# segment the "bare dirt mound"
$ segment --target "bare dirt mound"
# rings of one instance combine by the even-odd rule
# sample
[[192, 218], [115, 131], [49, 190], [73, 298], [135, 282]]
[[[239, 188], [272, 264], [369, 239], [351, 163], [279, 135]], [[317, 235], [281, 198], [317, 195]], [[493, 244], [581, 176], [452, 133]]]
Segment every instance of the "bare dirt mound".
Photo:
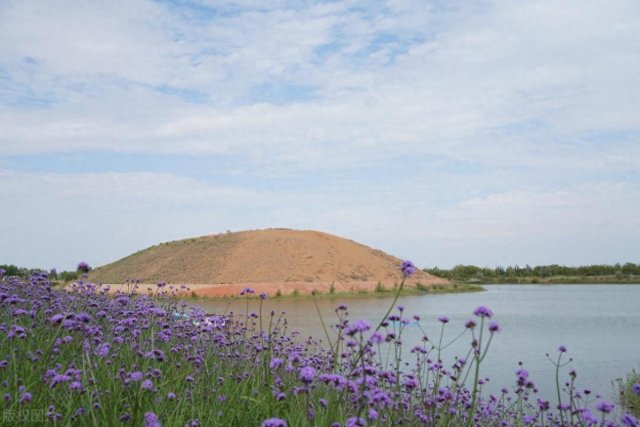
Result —
[[[403, 279], [399, 268], [402, 260], [382, 252], [343, 238], [320, 232], [283, 229], [267, 229], [214, 235], [163, 243], [141, 251], [108, 265], [97, 268], [91, 272], [89, 279], [97, 283], [117, 284], [129, 279], [137, 279], [148, 284], [162, 280], [168, 283], [211, 286], [194, 286], [200, 295], [215, 296], [235, 291], [235, 286], [255, 284], [257, 289], [268, 288], [290, 290], [323, 289], [334, 282], [338, 290], [349, 289], [372, 290], [378, 282], [387, 287], [392, 286]], [[448, 282], [419, 270], [406, 283], [411, 286], [420, 283], [424, 285], [443, 284]]]

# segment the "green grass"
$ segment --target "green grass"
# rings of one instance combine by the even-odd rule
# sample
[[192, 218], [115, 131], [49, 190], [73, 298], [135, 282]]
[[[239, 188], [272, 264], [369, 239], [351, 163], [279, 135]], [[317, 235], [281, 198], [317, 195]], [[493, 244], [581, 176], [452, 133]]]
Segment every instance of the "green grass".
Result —
[[637, 417], [640, 417], [640, 395], [635, 394], [632, 390], [633, 385], [640, 383], [640, 373], [634, 369], [627, 374], [625, 379], [620, 379], [614, 383], [614, 388], [618, 397], [618, 401], [621, 406]]
[[[435, 285], [427, 286], [419, 284], [414, 288], [410, 287], [404, 287], [399, 295], [403, 296], [409, 296], [435, 294], [450, 294], [455, 293], [478, 292], [484, 291], [483, 287], [478, 285], [462, 283], [454, 283], [450, 285]], [[383, 288], [381, 290], [377, 289], [371, 290], [362, 290], [352, 289], [348, 291], [324, 293], [317, 291], [315, 297], [321, 299], [350, 298], [367, 297], [387, 297], [395, 295], [397, 291], [397, 287], [391, 288]], [[269, 297], [269, 299], [284, 300], [297, 299], [301, 300], [314, 298], [313, 294], [304, 294], [296, 290], [288, 294], [284, 294], [278, 289], [274, 295]], [[229, 296], [217, 296], [215, 297], [186, 295], [183, 299], [196, 301], [217, 300], [227, 300], [244, 299], [247, 297], [238, 295]], [[257, 299], [259, 297], [255, 296], [251, 298]]]

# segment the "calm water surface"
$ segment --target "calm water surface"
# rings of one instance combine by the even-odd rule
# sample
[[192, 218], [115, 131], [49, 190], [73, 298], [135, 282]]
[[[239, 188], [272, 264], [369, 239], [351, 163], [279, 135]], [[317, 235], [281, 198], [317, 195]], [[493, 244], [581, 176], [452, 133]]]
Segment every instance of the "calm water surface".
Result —
[[[453, 338], [464, 328], [464, 324], [478, 305], [485, 305], [491, 308], [503, 330], [495, 337], [480, 375], [489, 377], [492, 391], [512, 385], [518, 362], [522, 361], [545, 397], [554, 398], [555, 388], [554, 367], [544, 354], [556, 357], [558, 345], [565, 345], [574, 361], [566, 368], [560, 378], [568, 378], [569, 368], [577, 369], [579, 390], [587, 388], [609, 398], [613, 397], [611, 381], [622, 377], [633, 368], [640, 369], [640, 285], [485, 285], [486, 292], [458, 294], [408, 296], [400, 298], [399, 303], [404, 305], [407, 318], [416, 313], [421, 316], [421, 325], [433, 339], [438, 338], [440, 331], [439, 316], [446, 315], [451, 319], [445, 330], [445, 337]], [[285, 311], [291, 329], [299, 330], [304, 335], [325, 338], [312, 300], [265, 300], [263, 308], [264, 313]], [[355, 298], [318, 299], [318, 303], [326, 323], [335, 319], [334, 308], [339, 303], [348, 304], [350, 319], [366, 319], [375, 324], [384, 314], [392, 301], [392, 297], [359, 297]], [[469, 336], [465, 336], [446, 350], [443, 359], [450, 366], [455, 355], [466, 355], [470, 340]], [[219, 313], [227, 308], [227, 301], [207, 301], [194, 304], [211, 313]], [[407, 327], [403, 341], [407, 349], [418, 343], [421, 333], [417, 327]], [[234, 300], [228, 310], [245, 313], [245, 301]], [[257, 301], [252, 301], [249, 309], [257, 311]]]

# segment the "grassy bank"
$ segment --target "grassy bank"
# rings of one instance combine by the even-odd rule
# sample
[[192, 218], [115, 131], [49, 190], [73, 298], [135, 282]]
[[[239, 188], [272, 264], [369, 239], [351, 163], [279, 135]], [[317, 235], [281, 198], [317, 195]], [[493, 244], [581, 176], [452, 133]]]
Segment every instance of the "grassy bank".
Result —
[[[316, 291], [312, 294], [295, 291], [286, 294], [278, 293], [268, 298], [275, 300], [293, 300], [298, 299], [302, 300], [316, 298], [337, 299], [367, 297], [391, 297], [396, 295], [397, 291], [396, 287], [388, 288], [377, 288], [373, 290], [353, 290], [346, 292], [324, 292]], [[483, 287], [475, 284], [463, 283], [454, 283], [450, 285], [435, 285], [427, 286], [418, 284], [416, 288], [408, 287], [403, 287], [399, 296], [407, 296], [477, 292], [485, 291]], [[203, 296], [199, 296], [194, 292], [186, 292], [182, 299], [190, 301], [215, 300], [232, 300], [243, 299], [246, 297], [239, 295], [230, 295], [215, 297]]]
[[562, 284], [640, 284], [640, 277], [626, 277], [618, 278], [610, 276], [556, 276], [552, 277], [536, 277], [494, 278], [482, 280], [483, 281], [474, 280], [473, 283], [484, 284], [547, 284], [547, 285]]

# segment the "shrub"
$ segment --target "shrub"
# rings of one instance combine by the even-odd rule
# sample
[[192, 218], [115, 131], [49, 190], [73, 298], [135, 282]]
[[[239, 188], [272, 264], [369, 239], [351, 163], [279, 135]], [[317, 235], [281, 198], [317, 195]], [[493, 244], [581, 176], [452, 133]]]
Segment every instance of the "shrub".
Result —
[[421, 290], [419, 291], [429, 292], [430, 288], [429, 287], [422, 284], [423, 283], [418, 282], [417, 284], [416, 282], [416, 289]]

